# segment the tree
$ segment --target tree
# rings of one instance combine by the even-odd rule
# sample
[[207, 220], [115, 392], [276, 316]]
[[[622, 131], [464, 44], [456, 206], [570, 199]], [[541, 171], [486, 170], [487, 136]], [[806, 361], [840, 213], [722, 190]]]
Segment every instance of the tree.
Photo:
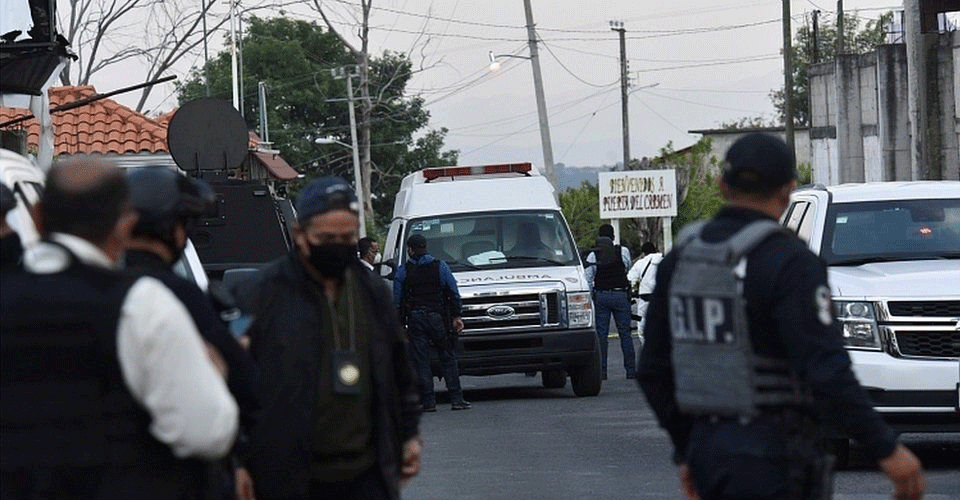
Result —
[[[712, 216], [723, 204], [716, 182], [720, 169], [718, 159], [711, 154], [713, 141], [708, 137], [703, 137], [694, 145], [679, 151], [675, 151], [671, 142], [662, 148], [659, 156], [651, 161], [652, 168], [666, 169], [671, 168], [676, 171], [677, 186], [678, 214], [673, 220], [671, 229], [674, 235], [684, 226], [692, 222]], [[652, 219], [659, 224], [661, 219]], [[660, 234], [659, 229], [651, 234]], [[662, 248], [662, 243], [657, 248]]]
[[328, 16], [327, 11], [320, 0], [313, 0], [314, 7], [321, 16], [330, 32], [337, 36], [354, 58], [358, 71], [361, 110], [359, 123], [360, 141], [359, 139], [362, 185], [362, 201], [365, 205], [365, 212], [372, 212], [371, 169], [372, 171], [371, 146], [372, 135], [371, 130], [372, 110], [375, 104], [371, 99], [370, 82], [369, 29], [369, 18], [373, 0], [360, 0], [360, 16], [358, 20], [357, 33], [360, 42], [358, 46], [353, 44], [350, 40], [339, 32]]
[[559, 195], [559, 204], [570, 228], [577, 246], [581, 250], [590, 248], [594, 246], [598, 229], [600, 224], [599, 213], [599, 194], [598, 187], [587, 181], [583, 181], [580, 187], [568, 189]]
[[[266, 19], [250, 17], [244, 37], [244, 89], [256, 89], [259, 82], [265, 82], [269, 138], [286, 160], [309, 177], [334, 174], [353, 180], [353, 164], [350, 150], [337, 144], [317, 145], [314, 140], [321, 137], [332, 137], [344, 143], [350, 144], [348, 105], [343, 99], [346, 94], [346, 81], [333, 78], [332, 69], [352, 64], [353, 56], [336, 35], [315, 23], [281, 17]], [[425, 130], [430, 116], [420, 97], [405, 97], [404, 92], [411, 73], [409, 60], [401, 54], [386, 52], [370, 62], [371, 89], [377, 96], [370, 120], [376, 125], [371, 133], [371, 190], [375, 222], [382, 224], [388, 223], [392, 215], [393, 201], [402, 177], [408, 173], [425, 167], [456, 164], [457, 151], [443, 151], [443, 140], [447, 129]], [[211, 96], [229, 100], [232, 83], [230, 53], [225, 51], [210, 60], [205, 69], [208, 76]], [[180, 103], [205, 96], [204, 68], [195, 68], [188, 79], [178, 85]], [[259, 109], [255, 93], [244, 98], [244, 116], [249, 128], [256, 129], [259, 123]]]
[[[160, 78], [188, 56], [201, 56], [204, 40], [228, 25], [229, 15], [212, 10], [223, 3], [216, 0], [95, 0], [70, 0], [58, 9], [58, 30], [69, 42], [79, 58], [75, 64], [67, 67], [60, 75], [62, 85], [88, 85], [96, 74], [122, 63], [138, 61], [147, 69], [142, 76], [144, 83]], [[153, 88], [149, 85], [141, 90], [136, 110], [141, 112]], [[249, 10], [273, 8], [275, 4], [257, 6]]]
[[[819, 61], [823, 62], [834, 58], [837, 53], [837, 26], [826, 17], [819, 25], [818, 40], [814, 40], [813, 27], [809, 24], [802, 25], [795, 34], [792, 46], [793, 64], [793, 97], [794, 125], [799, 126], [808, 126], [810, 122], [810, 113], [808, 71], [811, 64], [815, 63], [813, 54], [819, 54]], [[861, 17], [847, 14], [844, 18], [844, 53], [858, 54], [870, 51], [884, 42], [885, 28], [892, 19], [892, 12], [887, 12], [877, 20], [869, 20], [864, 23]], [[785, 93], [782, 86], [779, 90], [771, 92], [770, 97], [778, 113], [781, 124], [785, 122]]]

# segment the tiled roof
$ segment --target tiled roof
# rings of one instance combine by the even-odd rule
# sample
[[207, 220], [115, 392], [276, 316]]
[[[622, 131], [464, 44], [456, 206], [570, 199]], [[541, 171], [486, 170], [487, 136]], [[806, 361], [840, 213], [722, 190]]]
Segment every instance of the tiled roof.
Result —
[[[147, 117], [108, 98], [105, 98], [70, 110], [51, 113], [53, 127], [55, 155], [92, 154], [158, 153], [168, 152], [166, 140], [166, 124]], [[77, 100], [95, 95], [97, 91], [91, 86], [72, 86], [68, 87], [50, 87], [49, 92], [51, 109]], [[35, 145], [39, 143], [39, 123], [33, 118], [10, 127], [27, 129], [27, 143]], [[22, 116], [30, 114], [29, 110], [0, 107], [0, 123]]]
[[279, 154], [267, 152], [258, 152], [254, 151], [252, 153], [262, 166], [274, 177], [281, 180], [289, 180], [296, 179], [300, 174], [288, 164]]

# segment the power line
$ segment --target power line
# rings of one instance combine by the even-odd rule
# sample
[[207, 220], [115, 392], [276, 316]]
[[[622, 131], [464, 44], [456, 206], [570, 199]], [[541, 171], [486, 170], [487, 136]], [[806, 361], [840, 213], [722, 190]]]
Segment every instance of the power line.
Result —
[[617, 84], [619, 79], [607, 84], [594, 84], [583, 79], [571, 71], [554, 53], [548, 44], [546, 44], [541, 38], [540, 40], [542, 44], [547, 51], [567, 73], [574, 77], [577, 80], [589, 86], [599, 88], [605, 88]]
[[711, 108], [729, 111], [734, 111], [741, 112], [763, 114], [755, 110], [748, 110], [736, 108], [732, 108], [708, 104], [704, 103], [660, 94], [647, 90], [646, 92], [651, 95], [665, 99]]
[[[695, 34], [712, 33], [753, 27], [782, 22], [780, 18], [741, 24], [667, 30], [632, 30], [631, 33], [648, 33], [641, 36], [628, 36], [627, 39], [638, 40]], [[434, 36], [439, 38], [448, 37], [477, 40], [492, 41], [523, 42], [527, 39], [520, 38], [485, 36], [465, 34], [448, 34], [424, 31], [414, 31], [394, 28], [390, 29], [380, 26], [373, 26], [369, 28], [387, 32], [393, 32], [409, 34]], [[543, 41], [609, 41], [609, 37], [601, 37], [564, 37], [541, 39]], [[334, 23], [353, 28], [353, 24], [343, 22], [333, 21]], [[802, 19], [802, 15], [792, 16]]]
[[[530, 111], [490, 121], [472, 124], [454, 128], [448, 128], [451, 132], [500, 124], [514, 121], [519, 119], [536, 113], [536, 111]], [[615, 88], [609, 88], [584, 97], [577, 97], [548, 107], [548, 111], [563, 107], [567, 106], [574, 103], [582, 103], [594, 98], [608, 94], [615, 90]], [[459, 133], [450, 135], [465, 136], [471, 136], [468, 134]]]
[[713, 66], [744, 63], [755, 62], [778, 59], [782, 56], [778, 55], [769, 55], [767, 56], [760, 56], [738, 59], [733, 59], [722, 61], [698, 63], [694, 64], [688, 64], [656, 68], [651, 68], [636, 70], [637, 73], [643, 73], [681, 69], [694, 68], [698, 68], [706, 66]]

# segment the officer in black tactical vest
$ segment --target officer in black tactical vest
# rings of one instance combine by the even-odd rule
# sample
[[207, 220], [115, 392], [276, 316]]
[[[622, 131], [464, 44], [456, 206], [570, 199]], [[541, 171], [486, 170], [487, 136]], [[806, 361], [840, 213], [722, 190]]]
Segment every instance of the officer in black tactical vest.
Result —
[[730, 147], [718, 186], [727, 204], [709, 221], [688, 226], [677, 239], [678, 245], [659, 265], [644, 332], [645, 342], [639, 358], [638, 381], [658, 419], [672, 439], [682, 487], [689, 499], [831, 499], [833, 462], [823, 447], [829, 418], [838, 431], [859, 441], [893, 482], [896, 499], [920, 499], [924, 489], [923, 473], [918, 459], [898, 441], [895, 433], [878, 415], [855, 378], [833, 313], [825, 265], [796, 236], [780, 227], [777, 220], [787, 206], [796, 182], [795, 158], [783, 140], [764, 134], [747, 134]]
[[[215, 288], [219, 283], [210, 283], [209, 290], [217, 292], [216, 296], [209, 296], [193, 282], [175, 273], [173, 267], [182, 256], [187, 244], [187, 225], [193, 223], [196, 218], [211, 212], [216, 202], [216, 195], [204, 181], [190, 178], [164, 166], [131, 168], [125, 173], [131, 190], [131, 202], [138, 215], [125, 255], [126, 268], [131, 272], [155, 277], [169, 288], [188, 310], [200, 334], [226, 368], [228, 388], [240, 407], [242, 425], [248, 429], [253, 423], [251, 418], [257, 407], [257, 399], [253, 389], [257, 378], [257, 368], [250, 356], [229, 331], [226, 320], [218, 311], [238, 313], [227, 290]], [[234, 495], [232, 465], [224, 462], [221, 479], [223, 489], [231, 499]]]
[[399, 312], [402, 323], [407, 326], [407, 332], [420, 383], [421, 403], [424, 412], [436, 412], [436, 402], [431, 365], [431, 352], [437, 351], [442, 369], [442, 374], [450, 396], [451, 410], [463, 410], [471, 408], [471, 404], [464, 400], [459, 378], [458, 364], [454, 347], [456, 336], [463, 328], [460, 297], [456, 282], [446, 262], [433, 258], [427, 251], [426, 239], [420, 234], [413, 234], [407, 240], [408, 261], [397, 270], [394, 281], [394, 300]]
[[592, 289], [596, 318], [596, 327], [601, 354], [601, 378], [607, 380], [608, 335], [611, 317], [615, 321], [620, 342], [626, 379], [634, 379], [636, 373], [635, 369], [636, 353], [631, 334], [630, 283], [626, 275], [631, 263], [630, 252], [625, 246], [613, 244], [614, 230], [610, 224], [602, 224], [598, 230], [598, 236], [595, 249], [586, 256], [587, 266], [585, 270], [586, 278]]
[[0, 281], [0, 341], [2, 345], [0, 431], [2, 437], [0, 499], [200, 499], [210, 492], [206, 461], [222, 457], [231, 448], [237, 427], [237, 408], [223, 380], [208, 359], [202, 341], [184, 306], [158, 280], [124, 274], [116, 269], [137, 216], [130, 210], [128, 186], [120, 169], [90, 160], [60, 163], [51, 169], [39, 210], [43, 239], [24, 256], [23, 264]]

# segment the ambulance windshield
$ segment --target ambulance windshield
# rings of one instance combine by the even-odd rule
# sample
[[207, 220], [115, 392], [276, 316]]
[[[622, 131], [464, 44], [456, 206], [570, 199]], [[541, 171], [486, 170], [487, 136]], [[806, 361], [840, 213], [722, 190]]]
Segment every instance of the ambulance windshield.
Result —
[[565, 223], [557, 211], [524, 211], [522, 212], [462, 214], [416, 219], [410, 223], [407, 236], [420, 233], [427, 239], [427, 251], [436, 258], [446, 261], [453, 271], [500, 268], [558, 266], [576, 265], [579, 258]]

